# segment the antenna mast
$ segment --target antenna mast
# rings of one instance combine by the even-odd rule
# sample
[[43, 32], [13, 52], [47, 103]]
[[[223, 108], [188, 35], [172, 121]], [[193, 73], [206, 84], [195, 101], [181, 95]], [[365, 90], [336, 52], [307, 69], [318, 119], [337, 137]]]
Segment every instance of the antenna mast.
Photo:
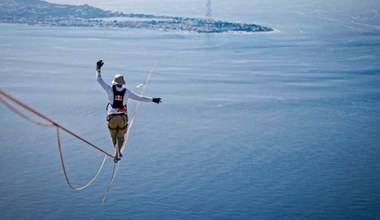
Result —
[[206, 19], [211, 19], [212, 17], [212, 9], [211, 0], [207, 0], [206, 9]]

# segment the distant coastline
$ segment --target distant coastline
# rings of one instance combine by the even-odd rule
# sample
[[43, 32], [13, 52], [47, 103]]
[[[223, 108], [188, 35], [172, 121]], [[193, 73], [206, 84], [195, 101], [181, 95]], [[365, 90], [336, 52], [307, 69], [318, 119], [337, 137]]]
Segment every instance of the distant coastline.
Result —
[[192, 18], [180, 17], [162, 16], [143, 14], [127, 14], [120, 12], [107, 11], [87, 5], [80, 5], [80, 6], [56, 4], [46, 2], [39, 0], [3, 0], [0, 4], [0, 23], [39, 25], [69, 27], [105, 27], [128, 28], [147, 29], [165, 31], [174, 31], [200, 33], [240, 33], [245, 34], [263, 32], [274, 32], [272, 28], [254, 24], [240, 23], [218, 20], [202, 18]]

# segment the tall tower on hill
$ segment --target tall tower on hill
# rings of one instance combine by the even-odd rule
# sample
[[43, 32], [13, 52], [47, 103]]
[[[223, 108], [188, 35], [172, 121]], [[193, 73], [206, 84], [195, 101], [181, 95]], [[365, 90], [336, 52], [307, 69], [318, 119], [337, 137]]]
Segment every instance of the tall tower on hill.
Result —
[[206, 9], [206, 19], [211, 19], [212, 17], [212, 9], [211, 0], [207, 0]]

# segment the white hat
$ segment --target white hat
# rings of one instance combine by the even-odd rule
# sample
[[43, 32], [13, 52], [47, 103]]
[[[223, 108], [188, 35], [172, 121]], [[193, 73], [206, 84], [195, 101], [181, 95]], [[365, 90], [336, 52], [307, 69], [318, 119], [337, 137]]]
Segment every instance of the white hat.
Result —
[[113, 81], [112, 80], [112, 85], [121, 85], [126, 84], [124, 78], [123, 79], [123, 75], [119, 74], [116, 74]]

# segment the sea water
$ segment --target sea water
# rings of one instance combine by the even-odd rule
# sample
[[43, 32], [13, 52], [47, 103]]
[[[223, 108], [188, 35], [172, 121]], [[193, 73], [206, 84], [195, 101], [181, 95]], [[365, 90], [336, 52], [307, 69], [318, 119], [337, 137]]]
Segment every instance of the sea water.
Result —
[[[112, 172], [113, 160], [107, 160], [104, 169], [95, 183], [82, 192], [74, 192], [67, 187], [61, 167], [56, 140], [56, 130], [31, 124], [0, 104], [0, 219], [377, 219], [380, 213], [380, 31], [378, 3], [356, 1], [312, 3], [301, 1], [279, 5], [254, 1], [247, 7], [233, 3], [215, 4], [214, 13], [225, 19], [253, 22], [275, 28], [278, 32], [270, 34], [238, 35], [220, 34], [198, 34], [129, 29], [97, 28], [68, 28], [0, 24], [0, 84], [2, 89], [108, 152], [113, 153], [105, 118], [106, 95], [95, 79], [95, 62], [104, 59], [103, 78], [110, 83], [116, 73], [124, 74], [128, 88], [138, 93], [137, 85], [143, 83], [148, 73], [154, 70], [144, 95], [163, 98], [163, 104], [142, 103], [131, 132], [118, 173], [105, 204], [100, 205]], [[76, 185], [82, 185], [94, 175], [103, 158], [103, 154], [63, 132], [61, 133], [63, 152], [70, 180]], [[128, 110], [131, 118], [137, 102], [129, 101]]]

